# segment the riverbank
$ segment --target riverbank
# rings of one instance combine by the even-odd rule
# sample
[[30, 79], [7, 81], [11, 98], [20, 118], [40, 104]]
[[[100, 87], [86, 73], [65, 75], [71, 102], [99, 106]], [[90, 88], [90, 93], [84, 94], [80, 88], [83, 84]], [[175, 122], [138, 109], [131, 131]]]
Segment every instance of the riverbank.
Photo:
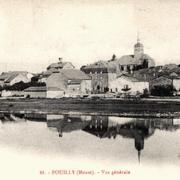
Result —
[[162, 99], [163, 100], [155, 99], [149, 99], [133, 100], [111, 99], [80, 99], [67, 98], [63, 99], [0, 99], [0, 113], [33, 113], [63, 114], [69, 113], [76, 114], [101, 115], [129, 116], [138, 117], [142, 116], [147, 117], [145, 116], [152, 117], [180, 117], [180, 102], [178, 98], [177, 102], [175, 99], [170, 100]]

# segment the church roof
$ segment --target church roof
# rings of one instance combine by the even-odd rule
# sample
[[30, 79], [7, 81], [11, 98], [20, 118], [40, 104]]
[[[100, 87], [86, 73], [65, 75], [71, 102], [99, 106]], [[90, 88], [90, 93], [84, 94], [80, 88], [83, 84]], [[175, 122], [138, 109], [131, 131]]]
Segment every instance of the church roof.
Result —
[[135, 58], [135, 56], [133, 55], [125, 55], [119, 58], [118, 58], [113, 62], [116, 62], [120, 65], [139, 65], [143, 63], [141, 62], [145, 59], [153, 61], [153, 60], [150, 56], [146, 54], [142, 54], [139, 58]]
[[133, 64], [140, 64], [139, 59], [135, 59], [134, 56], [135, 55], [125, 55], [121, 57], [116, 60], [118, 63], [118, 64], [122, 65]]

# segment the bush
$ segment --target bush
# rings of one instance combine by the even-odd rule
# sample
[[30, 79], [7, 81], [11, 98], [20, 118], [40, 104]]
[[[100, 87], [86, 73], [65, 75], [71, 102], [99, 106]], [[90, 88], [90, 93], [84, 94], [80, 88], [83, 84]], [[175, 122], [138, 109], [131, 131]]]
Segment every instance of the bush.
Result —
[[152, 90], [151, 91], [151, 95], [158, 96], [172, 96], [173, 94], [174, 89], [173, 88], [171, 85], [161, 85], [159, 86], [154, 86]]
[[146, 87], [143, 91], [143, 94], [139, 97], [145, 98], [149, 97], [149, 92], [147, 88]]
[[4, 85], [3, 90], [11, 90], [18, 91], [22, 91], [27, 88], [33, 86], [46, 86], [46, 84], [44, 83], [37, 82], [33, 82], [25, 83], [21, 81], [21, 82], [16, 83], [11, 86], [5, 86]]

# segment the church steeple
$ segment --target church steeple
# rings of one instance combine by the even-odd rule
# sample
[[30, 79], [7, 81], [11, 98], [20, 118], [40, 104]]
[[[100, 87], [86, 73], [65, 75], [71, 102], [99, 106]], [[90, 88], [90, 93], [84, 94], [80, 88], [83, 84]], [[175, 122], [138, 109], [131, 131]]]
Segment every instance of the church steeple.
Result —
[[139, 32], [137, 32], [137, 43], [140, 43]]
[[137, 33], [137, 42], [134, 46], [134, 54], [135, 58], [140, 58], [143, 53], [144, 55], [144, 47], [142, 43], [140, 43], [139, 33]]

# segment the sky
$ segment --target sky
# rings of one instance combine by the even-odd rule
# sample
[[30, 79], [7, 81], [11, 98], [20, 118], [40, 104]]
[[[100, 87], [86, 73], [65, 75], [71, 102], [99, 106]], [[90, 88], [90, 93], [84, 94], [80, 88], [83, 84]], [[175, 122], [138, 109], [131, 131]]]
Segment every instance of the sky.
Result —
[[180, 1], [176, 0], [98, 0], [23, 0], [0, 0], [0, 72], [14, 70], [26, 70], [30, 72], [40, 72], [45, 70], [50, 63], [57, 62], [59, 57], [62, 57], [64, 61], [71, 61], [78, 69], [83, 65], [92, 63], [96, 61], [110, 59], [114, 53], [118, 57], [124, 55], [133, 53], [133, 47], [137, 39], [137, 32], [139, 32], [140, 39], [144, 46], [144, 51], [155, 59], [157, 65], [172, 63], [180, 64]]

